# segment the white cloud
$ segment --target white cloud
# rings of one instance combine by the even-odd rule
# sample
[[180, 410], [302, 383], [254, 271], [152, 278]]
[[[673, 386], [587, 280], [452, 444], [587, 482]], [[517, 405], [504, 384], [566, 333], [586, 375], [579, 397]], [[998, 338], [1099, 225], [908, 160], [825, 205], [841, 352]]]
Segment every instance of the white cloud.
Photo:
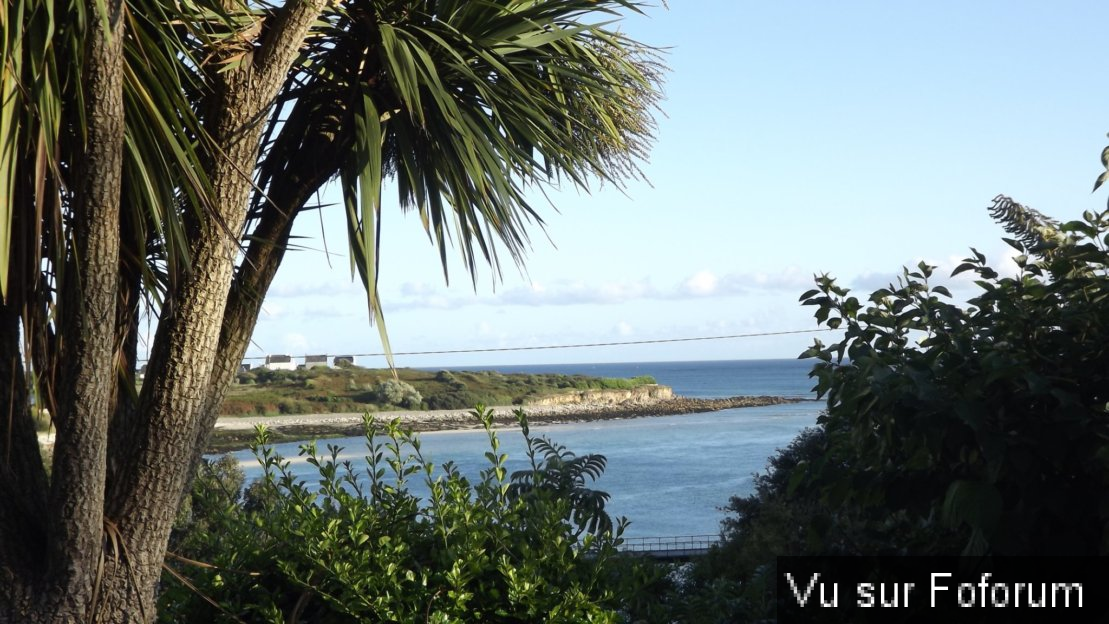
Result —
[[425, 309], [455, 309], [473, 305], [540, 307], [617, 304], [634, 301], [651, 301], [684, 300], [692, 297], [705, 298], [779, 292], [799, 292], [811, 286], [811, 276], [792, 267], [773, 273], [728, 273], [723, 275], [707, 270], [700, 271], [667, 288], [657, 288], [649, 278], [594, 283], [583, 280], [560, 280], [552, 282], [534, 282], [526, 285], [513, 287], [491, 295], [451, 295], [449, 290], [420, 283], [405, 283], [394, 297], [382, 294], [386, 310]]
[[623, 337], [627, 337], [633, 335], [635, 332], [634, 328], [628, 323], [622, 320], [615, 325], [614, 331], [618, 336]]
[[513, 288], [493, 297], [484, 298], [479, 302], [497, 305], [549, 306], [568, 305], [620, 303], [633, 300], [653, 298], [657, 295], [649, 280], [643, 280], [627, 282], [608, 282], [600, 284], [591, 284], [580, 280], [570, 281], [558, 281], [548, 286], [541, 283], [534, 283], [528, 286]]
[[400, 285], [400, 293], [405, 296], [415, 297], [432, 295], [437, 291], [436, 287], [426, 282], [405, 282]]
[[724, 276], [720, 279], [715, 291], [715, 295], [722, 296], [748, 294], [755, 292], [800, 292], [812, 286], [812, 276], [795, 268], [791, 267], [775, 273], [731, 273]]
[[365, 304], [357, 307], [352, 307], [345, 304], [341, 305], [332, 305], [322, 306], [320, 305], [305, 307], [299, 311], [302, 316], [315, 319], [326, 318], [351, 318], [361, 316], [361, 312], [365, 309]]
[[692, 276], [683, 283], [683, 289], [686, 293], [697, 296], [706, 296], [714, 294], [717, 290], [718, 278], [712, 273], [708, 271], [701, 271]]
[[[355, 283], [348, 282], [329, 280], [331, 281], [320, 281], [293, 283], [277, 283], [270, 288], [268, 296], [285, 298], [330, 296], [349, 293], [355, 290]], [[361, 290], [360, 284], [357, 290]]]

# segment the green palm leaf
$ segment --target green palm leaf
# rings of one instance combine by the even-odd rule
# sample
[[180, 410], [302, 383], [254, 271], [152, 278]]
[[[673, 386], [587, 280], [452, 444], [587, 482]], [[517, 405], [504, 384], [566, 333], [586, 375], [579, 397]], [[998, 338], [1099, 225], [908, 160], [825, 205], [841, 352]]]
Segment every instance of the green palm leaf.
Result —
[[[575, 0], [518, 1], [501, 0], [470, 2], [341, 2], [322, 18], [274, 110], [257, 183], [264, 189], [295, 166], [307, 146], [325, 143], [340, 156], [352, 256], [357, 272], [366, 286], [372, 319], [383, 320], [375, 288], [383, 182], [394, 179], [400, 209], [417, 211], [429, 238], [436, 244], [447, 279], [448, 250], [456, 246], [466, 270], [473, 275], [482, 259], [500, 273], [500, 247], [518, 264], [530, 246], [528, 229], [544, 222], [527, 197], [530, 187], [568, 183], [585, 189], [595, 180], [617, 184], [639, 175], [638, 165], [652, 139], [661, 67], [656, 50], [631, 41], [608, 25], [622, 10], [640, 10], [639, 2]], [[587, 16], [604, 14], [605, 22], [589, 23]], [[254, 215], [263, 213], [265, 201], [256, 201]]]

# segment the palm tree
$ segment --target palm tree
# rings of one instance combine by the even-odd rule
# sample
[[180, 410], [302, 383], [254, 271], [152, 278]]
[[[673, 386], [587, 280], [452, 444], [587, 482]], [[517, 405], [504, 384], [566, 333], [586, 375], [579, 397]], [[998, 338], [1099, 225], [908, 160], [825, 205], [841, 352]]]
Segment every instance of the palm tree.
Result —
[[[656, 52], [611, 27], [624, 12], [642, 10], [635, 0], [289, 0], [284, 3], [140, 0], [10, 0], [2, 14], [0, 91], [0, 498], [0, 621], [146, 621], [153, 615], [155, 591], [175, 510], [215, 421], [216, 409], [246, 349], [262, 300], [282, 260], [294, 221], [324, 184], [338, 178], [344, 197], [352, 251], [372, 315], [385, 335], [376, 290], [383, 181], [394, 179], [400, 209], [417, 211], [444, 264], [453, 244], [471, 271], [481, 262], [523, 261], [529, 230], [543, 225], [526, 192], [531, 185], [621, 183], [636, 175], [651, 140], [661, 70]], [[31, 404], [48, 407], [58, 433], [51, 462], [43, 462], [33, 430]], [[134, 392], [138, 327], [144, 312], [158, 319], [143, 387]]]

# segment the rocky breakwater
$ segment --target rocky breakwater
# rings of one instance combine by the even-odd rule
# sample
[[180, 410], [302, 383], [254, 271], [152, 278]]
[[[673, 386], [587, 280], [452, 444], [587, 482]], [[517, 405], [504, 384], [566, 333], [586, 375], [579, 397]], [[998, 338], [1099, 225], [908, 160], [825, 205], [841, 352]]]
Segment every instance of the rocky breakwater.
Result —
[[580, 390], [544, 396], [525, 400], [524, 405], [525, 409], [537, 407], [545, 407], [567, 405], [595, 405], [600, 406], [623, 405], [639, 405], [674, 399], [672, 387], [655, 384], [650, 384], [628, 389], [600, 389]]
[[587, 390], [548, 396], [525, 402], [523, 408], [533, 423], [564, 422], [617, 418], [675, 415], [716, 411], [726, 409], [772, 405], [800, 402], [802, 399], [773, 396], [741, 396], [709, 399], [689, 398], [674, 395], [672, 389], [666, 386], [651, 385], [628, 390]]

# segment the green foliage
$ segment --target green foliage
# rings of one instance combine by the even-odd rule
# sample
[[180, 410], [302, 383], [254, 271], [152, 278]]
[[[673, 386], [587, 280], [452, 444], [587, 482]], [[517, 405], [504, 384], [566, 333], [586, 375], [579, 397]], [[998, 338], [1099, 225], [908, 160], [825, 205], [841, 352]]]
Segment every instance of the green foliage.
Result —
[[594, 385], [589, 387], [598, 387], [601, 389], [630, 389], [646, 385], [658, 384], [654, 377], [649, 375], [644, 375], [628, 379], [612, 378], [602, 378]]
[[[489, 464], [473, 484], [448, 463], [438, 469], [421, 457], [419, 439], [395, 422], [383, 425], [366, 418], [368, 472], [358, 475], [333, 445], [322, 455], [313, 443], [302, 446], [301, 457], [317, 469], [320, 479], [311, 485], [294, 478], [289, 463], [266, 446], [267, 433], [261, 428], [255, 452], [266, 474], [247, 491], [246, 502], [220, 503], [204, 525], [194, 522], [178, 543], [184, 558], [204, 560], [206, 567], [191, 567], [179, 559], [170, 561], [159, 613], [164, 622], [534, 622], [618, 622], [619, 602], [611, 587], [622, 520], [612, 532], [602, 505], [607, 496], [590, 497], [582, 478], [599, 476], [605, 461], [595, 456], [578, 457], [550, 443], [529, 438], [525, 416], [518, 412], [533, 465], [527, 476], [509, 477], [489, 413], [479, 407], [477, 413], [490, 437]], [[405, 484], [422, 478], [430, 493], [425, 501], [413, 496]], [[211, 483], [200, 482], [192, 499], [206, 501], [213, 498]], [[574, 505], [583, 499], [590, 502], [580, 513]]]
[[[769, 459], [766, 473], [753, 475], [753, 494], [732, 498], [725, 509], [730, 514], [722, 523], [722, 543], [687, 569], [664, 602], [672, 605], [675, 621], [702, 623], [758, 621], [774, 618], [776, 599], [775, 557], [817, 555], [900, 555], [958, 550], [958, 535], [947, 527], [911, 516], [902, 510], [882, 509], [870, 513], [857, 505], [830, 505], [826, 492], [828, 485], [859, 477], [830, 444], [830, 438], [823, 426], [803, 430], [792, 442]], [[815, 475], [814, 466], [819, 466], [819, 475]]]
[[989, 209], [990, 215], [1024, 246], [1041, 251], [1046, 251], [1062, 243], [1074, 243], [1060, 229], [1058, 222], [1029, 207], [1022, 205], [1003, 195], [998, 195]]
[[427, 398], [426, 403], [428, 409], [435, 410], [464, 409], [466, 406], [481, 403], [483, 399], [475, 393], [465, 390], [450, 389], [450, 390], [433, 395]]
[[193, 480], [191, 495], [185, 497], [180, 508], [170, 543], [170, 551], [187, 552], [194, 558], [210, 558], [219, 548], [218, 542], [208, 542], [209, 537], [218, 533], [227, 515], [236, 513], [244, 485], [244, 473], [238, 462], [232, 455], [228, 454], [213, 460], [203, 459]]
[[532, 438], [526, 421], [518, 410], [523, 435], [526, 441], [531, 469], [513, 473], [507, 494], [511, 498], [526, 502], [552, 495], [567, 500], [571, 510], [571, 520], [576, 528], [576, 537], [586, 534], [595, 535], [613, 532], [613, 522], [603, 508], [611, 496], [607, 493], [586, 487], [587, 480], [594, 481], [600, 478], [606, 468], [606, 459], [603, 455], [591, 454], [578, 456], [564, 447], [543, 438]]
[[[623, 11], [640, 11], [640, 2], [625, 0], [548, 0], [541, 2], [444, 0], [404, 3], [403, 19], [380, 20], [375, 5], [345, 0], [328, 6], [317, 37], [308, 38], [301, 75], [274, 108], [274, 116], [284, 115], [284, 103], [296, 103], [260, 172], [263, 184], [284, 173], [319, 129], [301, 121], [304, 109], [317, 118], [351, 118], [348, 149], [339, 171], [348, 218], [351, 261], [367, 290], [370, 316], [380, 327], [385, 350], [389, 352], [377, 295], [380, 217], [386, 180], [394, 176], [399, 206], [418, 211], [427, 234], [440, 250], [445, 274], [448, 239], [456, 243], [466, 269], [474, 275], [478, 261], [487, 261], [499, 272], [499, 259], [506, 254], [519, 263], [528, 245], [527, 225], [542, 223], [524, 191], [536, 184], [568, 184], [587, 189], [589, 177], [619, 185], [639, 173], [638, 166], [652, 139], [661, 68], [655, 51], [608, 27], [611, 17]], [[350, 51], [373, 50], [367, 56]]]
[[416, 409], [420, 407], [422, 400], [420, 393], [411, 385], [405, 382], [393, 379], [389, 379], [378, 383], [371, 392], [374, 402], [385, 405], [394, 405], [401, 406], [411, 409]]
[[1082, 220], [1060, 224], [1005, 198], [997, 199], [991, 212], [1014, 238], [1005, 241], [1018, 250], [1016, 275], [1003, 277], [977, 250], [953, 272], [973, 274], [978, 291], [963, 306], [953, 302], [946, 288], [929, 284], [934, 268], [923, 263], [903, 273], [898, 282], [858, 299], [828, 276], [816, 277], [816, 288], [801, 296], [803, 304], [815, 306], [818, 323], [843, 331], [843, 339], [827, 346], [818, 341], [801, 356], [818, 358], [811, 374], [828, 407], [815, 428], [806, 431], [770, 460], [768, 473], [754, 476], [755, 493], [730, 500], [721, 546], [690, 568], [663, 603], [680, 604], [673, 619], [686, 622], [752, 621], [773, 617], [775, 557], [786, 555], [945, 555], [1106, 554], [1109, 549], [1109, 512], [1100, 495], [1109, 483], [1107, 402], [1109, 398], [1109, 271], [1109, 213], [1085, 213]]
[[438, 371], [434, 373], [415, 369], [400, 369], [396, 371], [399, 381], [409, 387], [392, 385], [382, 389], [382, 384], [394, 380], [389, 371], [356, 367], [327, 369], [322, 367], [298, 371], [272, 371], [261, 368], [240, 375], [241, 383], [231, 387], [221, 407], [221, 415], [244, 415], [254, 413], [256, 404], [265, 404], [264, 413], [278, 413], [282, 402], [303, 414], [323, 411], [361, 412], [374, 409], [370, 405], [397, 405], [410, 409], [441, 409], [468, 410], [475, 404], [498, 405], [519, 404], [566, 389], [580, 390], [601, 389], [629, 389], [656, 383], [650, 375], [629, 379], [598, 378], [581, 375], [544, 374], [534, 375], [513, 374], [507, 375], [493, 371], [465, 372]]
[[[1018, 250], [1016, 276], [1002, 277], [977, 250], [954, 271], [974, 273], [979, 292], [964, 308], [946, 301], [951, 295], [942, 287], [928, 285], [933, 268], [922, 263], [915, 271], [906, 270], [898, 285], [873, 292], [865, 305], [825, 275], [801, 300], [817, 307], [816, 318], [829, 327], [844, 329], [844, 339], [834, 345], [817, 344], [805, 354], [821, 360], [814, 368], [818, 392], [828, 396], [828, 412], [821, 420], [830, 437], [831, 461], [850, 461], [849, 473], [826, 484], [823, 491], [829, 503], [875, 510], [897, 510], [965, 532], [964, 554], [1084, 553], [1109, 552], [1108, 511], [1095, 494], [1109, 483], [1106, 406], [1109, 395], [1109, 282], [1105, 233], [1109, 228], [1108, 213], [1086, 213], [1082, 220], [1062, 224], [1053, 245], [1027, 246], [1019, 240], [1006, 240]], [[811, 483], [824, 475], [819, 462], [804, 477]], [[1016, 223], [1010, 230], [1018, 234], [1026, 228]]]

